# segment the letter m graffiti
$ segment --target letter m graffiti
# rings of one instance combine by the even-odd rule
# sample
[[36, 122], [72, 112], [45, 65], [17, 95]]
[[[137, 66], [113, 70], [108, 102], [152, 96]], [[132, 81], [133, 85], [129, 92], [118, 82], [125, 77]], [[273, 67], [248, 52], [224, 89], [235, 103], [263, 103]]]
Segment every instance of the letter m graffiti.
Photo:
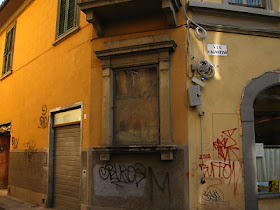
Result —
[[[171, 202], [170, 197], [170, 187], [169, 174], [167, 171], [163, 179], [162, 178], [164, 176], [160, 176], [161, 178], [157, 177], [150, 166], [149, 168], [150, 182], [150, 185], [151, 199], [152, 201], [154, 197], [161, 197], [169, 200], [169, 202]], [[161, 175], [163, 174], [161, 173], [160, 173]]]

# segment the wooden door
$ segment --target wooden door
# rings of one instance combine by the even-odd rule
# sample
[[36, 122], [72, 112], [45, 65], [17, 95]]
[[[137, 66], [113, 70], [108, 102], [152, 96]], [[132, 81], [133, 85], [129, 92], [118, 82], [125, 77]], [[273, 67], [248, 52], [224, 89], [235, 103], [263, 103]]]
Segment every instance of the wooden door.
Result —
[[0, 134], [0, 189], [7, 189], [8, 185], [8, 176], [9, 160], [10, 142], [10, 135], [9, 133], [7, 134]]

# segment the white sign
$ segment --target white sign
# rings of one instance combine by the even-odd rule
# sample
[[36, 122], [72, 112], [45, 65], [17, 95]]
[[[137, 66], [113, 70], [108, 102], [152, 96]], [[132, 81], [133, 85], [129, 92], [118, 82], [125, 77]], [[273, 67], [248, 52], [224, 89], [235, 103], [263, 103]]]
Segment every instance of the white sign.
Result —
[[65, 111], [67, 112], [62, 112], [55, 114], [54, 119], [54, 125], [58, 125], [68, 123], [74, 122], [81, 121], [81, 109], [73, 109], [75, 110]]
[[207, 49], [208, 55], [217, 56], [228, 56], [228, 54], [227, 45], [213, 44], [207, 44]]
[[256, 143], [255, 146], [256, 144], [255, 148], [256, 146], [256, 157], [263, 157], [264, 155], [264, 147], [263, 143]]

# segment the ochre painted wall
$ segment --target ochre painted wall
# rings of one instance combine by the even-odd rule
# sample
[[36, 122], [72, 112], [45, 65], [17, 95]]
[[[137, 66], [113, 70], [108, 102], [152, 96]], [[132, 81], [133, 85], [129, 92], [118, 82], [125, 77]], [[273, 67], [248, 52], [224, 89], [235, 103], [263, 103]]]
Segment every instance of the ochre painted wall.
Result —
[[[15, 20], [16, 24], [15, 44], [13, 61], [12, 74], [0, 81], [1, 96], [0, 111], [1, 109], [0, 122], [12, 121], [12, 127], [11, 136], [18, 139], [18, 145], [16, 149], [26, 149], [26, 143], [34, 140], [36, 149], [41, 149], [48, 148], [49, 134], [49, 128], [40, 128], [40, 117], [43, 116], [42, 106], [46, 105], [48, 111], [46, 115], [48, 117], [50, 109], [77, 102], [83, 102], [83, 113], [90, 116], [91, 63], [91, 56], [92, 52], [91, 45], [92, 32], [93, 30], [92, 25], [86, 22], [84, 13], [80, 12], [80, 30], [55, 46], [52, 45], [55, 41], [56, 25], [58, 1], [54, 0], [50, 1], [36, 0]], [[88, 145], [89, 133], [89, 117], [83, 121], [83, 145]], [[0, 36], [0, 66], [2, 72], [3, 54], [5, 42], [6, 30]]]

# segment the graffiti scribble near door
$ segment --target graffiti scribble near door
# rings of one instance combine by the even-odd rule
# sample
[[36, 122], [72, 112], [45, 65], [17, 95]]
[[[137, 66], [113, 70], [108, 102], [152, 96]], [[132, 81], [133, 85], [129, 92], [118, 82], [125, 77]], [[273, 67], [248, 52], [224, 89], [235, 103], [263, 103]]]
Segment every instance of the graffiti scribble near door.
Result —
[[12, 146], [14, 150], [18, 148], [19, 139], [14, 137], [13, 135], [12, 140]]
[[36, 145], [35, 141], [33, 140], [29, 140], [31, 141], [26, 142], [23, 144], [25, 148], [25, 155], [27, 158], [29, 162], [30, 162], [36, 153], [37, 152]]
[[47, 105], [42, 105], [42, 113], [39, 119], [40, 125], [37, 127], [40, 128], [44, 129], [48, 127], [49, 118], [47, 114]]

